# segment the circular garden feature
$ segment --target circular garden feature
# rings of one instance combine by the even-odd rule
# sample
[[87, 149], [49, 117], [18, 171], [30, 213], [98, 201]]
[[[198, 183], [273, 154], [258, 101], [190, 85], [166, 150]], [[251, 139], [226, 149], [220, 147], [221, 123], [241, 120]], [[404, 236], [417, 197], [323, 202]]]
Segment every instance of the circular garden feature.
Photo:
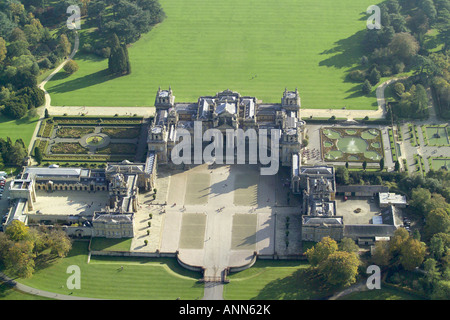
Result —
[[384, 155], [382, 139], [380, 131], [374, 128], [354, 128], [335, 127], [331, 128], [321, 128], [321, 144], [323, 159], [327, 161], [340, 162], [361, 162], [365, 161], [370, 162], [378, 162]]
[[93, 148], [97, 149], [106, 147], [110, 142], [110, 138], [108, 135], [100, 133], [94, 133], [83, 136], [80, 140], [80, 144], [84, 147], [89, 148]]
[[98, 135], [93, 135], [95, 136], [91, 136], [86, 139], [86, 143], [90, 146], [98, 146], [103, 144], [104, 142], [104, 138]]

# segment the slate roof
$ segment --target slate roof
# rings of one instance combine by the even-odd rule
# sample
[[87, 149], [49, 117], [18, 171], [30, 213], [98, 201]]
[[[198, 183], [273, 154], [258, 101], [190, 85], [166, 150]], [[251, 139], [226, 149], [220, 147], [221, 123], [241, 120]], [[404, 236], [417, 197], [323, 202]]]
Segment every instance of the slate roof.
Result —
[[361, 237], [388, 237], [393, 236], [396, 229], [396, 227], [392, 225], [380, 224], [370, 224], [366, 225], [345, 225], [344, 230], [344, 237], [356, 238]]

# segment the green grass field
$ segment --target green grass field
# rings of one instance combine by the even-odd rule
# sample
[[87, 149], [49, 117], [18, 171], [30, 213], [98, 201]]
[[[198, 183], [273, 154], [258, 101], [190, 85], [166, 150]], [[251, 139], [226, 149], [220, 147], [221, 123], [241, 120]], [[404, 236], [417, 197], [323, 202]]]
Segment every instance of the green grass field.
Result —
[[0, 284], [0, 300], [52, 300], [47, 298], [28, 294], [23, 293], [10, 287], [9, 286], [4, 284]]
[[9, 136], [13, 142], [17, 139], [22, 138], [26, 146], [30, 143], [33, 133], [37, 124], [38, 118], [31, 119], [26, 117], [18, 120], [12, 120], [4, 116], [0, 116], [0, 137], [4, 139]]
[[445, 167], [448, 169], [446, 170], [450, 170], [450, 158], [431, 158], [430, 165], [433, 170], [439, 170]]
[[326, 290], [322, 290], [320, 284], [313, 280], [310, 280], [312, 274], [308, 271], [309, 263], [300, 261], [281, 261], [259, 260], [250, 268], [240, 272], [230, 274], [229, 278], [230, 282], [224, 286], [224, 298], [227, 300], [302, 300], [317, 299], [325, 297], [331, 294]]
[[166, 88], [171, 84], [177, 102], [196, 101], [200, 95], [210, 95], [228, 88], [246, 95], [254, 96], [266, 102], [279, 102], [285, 87], [292, 90], [298, 87], [304, 108], [323, 108], [376, 109], [376, 101], [374, 93], [367, 97], [361, 94], [361, 84], [345, 81], [347, 72], [356, 66], [361, 55], [360, 43], [366, 26], [366, 8], [374, 2], [367, 0], [324, 0], [319, 2], [311, 0], [281, 0], [276, 2], [267, 0], [231, 0], [227, 1], [185, 0], [160, 0], [167, 16], [166, 20], [140, 39], [129, 48], [132, 70], [130, 75], [112, 79], [107, 72], [107, 60], [77, 53], [75, 58], [81, 68], [74, 74], [70, 76], [61, 71], [46, 86], [54, 105], [99, 106], [152, 106], [158, 86]]
[[100, 238], [94, 237], [96, 238], [92, 238], [90, 248], [94, 251], [130, 251], [132, 239], [131, 238], [127, 239], [116, 239]]
[[[62, 294], [86, 297], [92, 297], [104, 299], [143, 299], [162, 300], [169, 299], [174, 300], [178, 297], [182, 299], [199, 299], [203, 297], [203, 285], [196, 281], [201, 277], [200, 273], [189, 271], [179, 266], [175, 259], [165, 258], [166, 259], [102, 257], [91, 257], [89, 265], [87, 262], [88, 242], [75, 242], [68, 257], [40, 267], [30, 279], [19, 279], [18, 281], [26, 285], [43, 290]], [[70, 275], [66, 273], [69, 265], [76, 265], [80, 267], [81, 273], [81, 289], [70, 290], [66, 286], [67, 279]]]

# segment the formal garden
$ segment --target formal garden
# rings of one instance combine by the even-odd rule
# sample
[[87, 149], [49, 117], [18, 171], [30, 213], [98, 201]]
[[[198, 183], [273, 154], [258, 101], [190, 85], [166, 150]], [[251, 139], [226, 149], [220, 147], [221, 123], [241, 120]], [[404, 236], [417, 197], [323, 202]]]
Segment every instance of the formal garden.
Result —
[[382, 137], [380, 130], [373, 128], [358, 128], [326, 127], [321, 129], [322, 156], [325, 161], [340, 162], [379, 162], [384, 156]]
[[442, 125], [438, 126], [422, 126], [423, 133], [424, 139], [426, 144], [432, 146], [449, 146], [450, 144], [449, 134], [450, 132], [450, 127], [447, 125]]
[[52, 163], [67, 163], [68, 165], [76, 163], [102, 163], [110, 161], [135, 160], [140, 140], [141, 128], [143, 119], [137, 116], [129, 117], [109, 117], [63, 116], [50, 118], [43, 120], [37, 134], [37, 138], [34, 145], [34, 150], [39, 149], [42, 156], [41, 162], [45, 164]]
[[432, 169], [437, 171], [441, 169], [446, 170], [450, 170], [450, 157], [430, 157], [429, 160], [429, 164]]

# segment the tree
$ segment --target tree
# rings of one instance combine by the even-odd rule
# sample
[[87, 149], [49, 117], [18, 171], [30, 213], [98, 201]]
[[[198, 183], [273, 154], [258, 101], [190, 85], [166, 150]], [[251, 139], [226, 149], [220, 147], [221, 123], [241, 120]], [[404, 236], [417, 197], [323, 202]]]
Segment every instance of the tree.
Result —
[[440, 260], [443, 256], [446, 250], [445, 242], [441, 236], [441, 234], [434, 234], [430, 241], [429, 247], [431, 256], [436, 260]]
[[426, 282], [432, 286], [440, 277], [441, 276], [437, 267], [437, 262], [434, 258], [429, 258], [424, 261], [424, 270], [426, 273], [425, 278]]
[[373, 68], [369, 75], [368, 79], [372, 86], [376, 85], [380, 80], [381, 79], [381, 75], [379, 71], [375, 68]]
[[429, 212], [426, 218], [425, 232], [425, 236], [429, 239], [435, 234], [440, 233], [446, 233], [450, 232], [450, 219], [449, 215], [447, 211], [441, 208], [436, 209]]
[[48, 244], [51, 249], [51, 253], [56, 255], [60, 258], [67, 256], [68, 253], [72, 247], [72, 243], [71, 240], [63, 230], [62, 230], [55, 229], [51, 230], [48, 236]]
[[426, 248], [425, 244], [419, 241], [412, 238], [408, 238], [402, 245], [400, 249], [400, 257], [399, 261], [402, 266], [407, 270], [412, 271], [417, 267], [421, 265], [425, 257], [426, 252]]
[[71, 49], [71, 45], [66, 34], [61, 34], [59, 44], [60, 51], [62, 54], [62, 56], [66, 57], [70, 55]]
[[69, 60], [64, 66], [64, 71], [70, 74], [72, 74], [76, 72], [79, 68], [78, 64], [73, 60]]
[[374, 249], [372, 255], [372, 259], [373, 263], [379, 266], [385, 266], [389, 265], [389, 263], [392, 257], [389, 248], [389, 242], [385, 241], [379, 241], [375, 243]]
[[338, 251], [338, 246], [335, 240], [334, 240], [329, 237], [325, 237], [313, 247], [307, 250], [306, 255], [308, 259], [308, 260], [312, 266], [317, 266], [323, 261], [331, 254], [337, 251]]
[[6, 228], [5, 233], [11, 241], [21, 241], [26, 239], [28, 235], [29, 229], [24, 223], [18, 220], [13, 220]]
[[345, 167], [338, 167], [336, 170], [336, 177], [337, 183], [346, 185], [349, 184], [349, 172], [347, 168]]
[[399, 229], [395, 230], [394, 234], [389, 243], [389, 252], [393, 257], [397, 256], [400, 252], [401, 248], [407, 239], [409, 239], [409, 234], [407, 230], [403, 228], [397, 228]]
[[2, 11], [0, 11], [0, 36], [5, 39], [8, 39], [12, 32], [16, 27], [17, 25], [16, 23], [11, 21], [6, 14]]
[[0, 233], [0, 261], [4, 261], [7, 255], [8, 250], [9, 250], [13, 243], [6, 234], [7, 233], [1, 232]]
[[400, 170], [400, 162], [397, 160], [394, 164], [394, 171], [397, 172]]
[[8, 100], [5, 104], [4, 114], [9, 117], [15, 119], [19, 119], [25, 116], [27, 112], [27, 107], [19, 97], [13, 97], [15, 98]]
[[384, 168], [385, 164], [384, 158], [381, 158], [379, 162], [381, 172]]
[[432, 0], [422, 0], [420, 1], [419, 2], [419, 6], [431, 21], [433, 21], [436, 19], [437, 13], [436, 8]]
[[11, 58], [16, 57], [25, 56], [29, 56], [32, 54], [31, 53], [28, 48], [29, 44], [25, 41], [15, 41], [10, 43], [7, 47], [7, 56]]
[[50, 116], [49, 117], [49, 113], [48, 109], [45, 109], [44, 114], [44, 118], [48, 119]]
[[371, 93], [372, 91], [372, 86], [369, 80], [365, 80], [362, 86], [362, 92], [367, 95]]
[[7, 53], [7, 49], [5, 40], [1, 37], [0, 38], [0, 64], [6, 57]]
[[31, 277], [32, 273], [34, 272], [35, 262], [34, 260], [35, 256], [32, 251], [33, 251], [33, 243], [30, 241], [20, 241], [14, 243], [9, 249], [4, 260], [6, 268], [10, 274], [20, 277], [27, 278]]
[[367, 166], [367, 161], [363, 161], [362, 167], [364, 171], [366, 170]]
[[409, 201], [410, 206], [417, 210], [420, 214], [424, 215], [426, 210], [426, 206], [428, 202], [431, 198], [431, 193], [428, 189], [422, 188], [416, 188], [412, 190], [412, 194], [410, 202]]
[[394, 90], [395, 94], [399, 97], [403, 96], [402, 95], [405, 91], [405, 86], [400, 82], [396, 82], [394, 86]]
[[388, 0], [386, 3], [386, 5], [389, 11], [389, 13], [393, 13], [396, 14], [400, 13], [401, 7], [398, 1], [399, 0]]
[[359, 247], [358, 246], [353, 239], [345, 237], [344, 236], [338, 245], [339, 252], [340, 251], [345, 251], [351, 253], [356, 253], [359, 251]]
[[121, 45], [118, 38], [116, 34], [113, 34], [111, 41], [111, 52], [110, 56], [108, 60], [108, 68], [111, 74], [122, 74], [127, 72], [129, 63], [127, 61], [127, 57], [122, 46]]
[[42, 155], [41, 151], [39, 147], [35, 147], [34, 151], [34, 155], [35, 161], [39, 164], [41, 164], [42, 160]]
[[14, 145], [11, 150], [11, 152], [9, 156], [9, 163], [16, 166], [20, 166], [27, 155], [27, 153], [26, 148], [25, 148], [16, 140], [15, 144]]
[[331, 253], [324, 262], [320, 264], [318, 269], [320, 274], [324, 277], [329, 284], [334, 285], [338, 285], [347, 286], [353, 284], [356, 280], [356, 276], [358, 272], [358, 266], [361, 264], [356, 254], [344, 251], [336, 251], [338, 252]]
[[411, 34], [404, 32], [400, 32], [402, 33], [395, 34], [392, 40], [389, 45], [389, 49], [390, 49], [394, 56], [398, 57], [401, 61], [408, 62], [412, 57], [416, 55], [419, 49], [419, 45], [415, 38]]
[[441, 280], [443, 281], [438, 281], [434, 287], [433, 293], [432, 293], [430, 297], [434, 300], [449, 300], [450, 298], [450, 281], [445, 281]]

